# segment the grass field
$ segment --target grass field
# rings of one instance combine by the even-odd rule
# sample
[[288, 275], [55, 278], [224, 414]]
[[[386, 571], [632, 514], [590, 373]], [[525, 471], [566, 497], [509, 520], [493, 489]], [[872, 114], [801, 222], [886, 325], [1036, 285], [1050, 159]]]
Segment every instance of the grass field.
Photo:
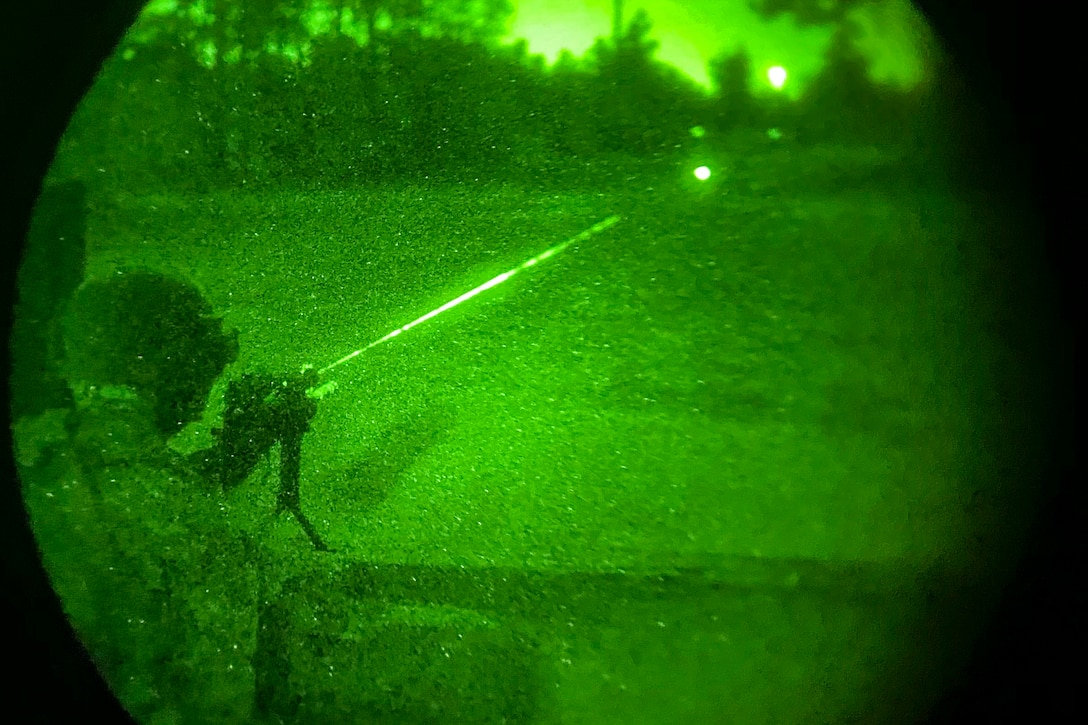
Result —
[[[342, 721], [343, 713], [366, 711], [378, 721], [615, 723], [888, 721], [931, 697], [955, 646], [921, 648], [924, 598], [951, 580], [984, 580], [989, 541], [1005, 522], [1003, 492], [989, 489], [1001, 352], [983, 290], [992, 266], [981, 245], [992, 209], [939, 191], [823, 187], [801, 193], [723, 180], [698, 188], [679, 169], [611, 186], [551, 191], [493, 184], [95, 199], [87, 231], [89, 277], [136, 265], [193, 280], [240, 336], [241, 355], [230, 374], [326, 365], [615, 213], [620, 223], [331, 372], [339, 388], [321, 403], [303, 448], [302, 505], [337, 554], [319, 563], [290, 517], [271, 518], [273, 464], [238, 489], [226, 504], [236, 525], [258, 530], [288, 570], [330, 569], [344, 582], [365, 561], [383, 628], [359, 613], [340, 615], [335, 642], [323, 658], [295, 643], [295, 686], [307, 692], [308, 722]], [[185, 432], [177, 446], [201, 446], [206, 425]], [[389, 658], [359, 665], [350, 643]], [[415, 589], [417, 579], [436, 578], [441, 594]]]
[[[941, 471], [966, 464], [951, 442], [970, 433], [971, 393], [984, 394], [986, 358], [969, 326], [970, 281], [956, 266], [972, 211], [946, 198], [901, 199], [870, 192], [827, 198], [686, 197], [675, 191], [538, 194], [507, 187], [460, 187], [154, 200], [91, 221], [90, 276], [114, 266], [145, 266], [194, 280], [242, 337], [238, 370], [282, 371], [329, 363], [614, 213], [623, 222], [334, 371], [340, 391], [323, 403], [306, 448], [305, 498], [341, 545], [378, 559], [570, 568], [652, 565], [659, 551], [859, 559], [927, 556], [950, 543], [959, 523], [941, 515], [963, 483]], [[539, 562], [538, 536], [553, 541], [554, 550]]]

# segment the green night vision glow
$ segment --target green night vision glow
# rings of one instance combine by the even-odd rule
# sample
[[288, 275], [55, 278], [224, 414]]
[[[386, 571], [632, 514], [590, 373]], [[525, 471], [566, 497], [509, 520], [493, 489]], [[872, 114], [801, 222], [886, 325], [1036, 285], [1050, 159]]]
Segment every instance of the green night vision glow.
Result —
[[414, 320], [394, 330], [363, 347], [318, 370], [318, 375], [323, 375], [354, 358], [366, 351], [378, 346], [474, 297], [479, 294], [508, 280], [521, 271], [529, 268], [563, 251], [573, 244], [587, 239], [606, 230], [620, 221], [620, 216], [612, 215], [595, 224], [569, 239], [548, 249], [484, 283]]

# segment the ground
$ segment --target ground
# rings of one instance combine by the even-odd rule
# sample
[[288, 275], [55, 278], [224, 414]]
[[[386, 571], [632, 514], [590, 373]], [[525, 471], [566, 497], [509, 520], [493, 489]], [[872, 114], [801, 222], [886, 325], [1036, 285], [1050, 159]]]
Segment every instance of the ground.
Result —
[[[867, 150], [840, 155], [840, 172], [826, 172], [833, 149], [810, 156], [747, 158], [699, 186], [680, 165], [581, 187], [483, 183], [178, 195], [92, 194], [87, 227], [87, 276], [138, 265], [193, 281], [240, 336], [241, 355], [227, 375], [325, 366], [613, 214], [621, 222], [328, 373], [337, 390], [322, 401], [303, 446], [302, 505], [336, 554], [328, 560], [342, 591], [307, 590], [284, 599], [295, 616], [310, 607], [322, 646], [297, 638], [288, 645], [301, 720], [343, 722], [344, 712], [385, 722], [744, 722], [890, 721], [933, 697], [963, 641], [921, 646], [941, 604], [956, 609], [989, 580], [993, 540], [1005, 536], [1007, 493], [992, 482], [1004, 356], [983, 289], [991, 269], [981, 241], [994, 210], [986, 199], [932, 187], [865, 186]], [[261, 470], [225, 503], [261, 537], [289, 579], [306, 546], [305, 535], [285, 516], [270, 525], [271, 470]], [[215, 414], [214, 398], [207, 417], [173, 443], [180, 448], [202, 446]]]

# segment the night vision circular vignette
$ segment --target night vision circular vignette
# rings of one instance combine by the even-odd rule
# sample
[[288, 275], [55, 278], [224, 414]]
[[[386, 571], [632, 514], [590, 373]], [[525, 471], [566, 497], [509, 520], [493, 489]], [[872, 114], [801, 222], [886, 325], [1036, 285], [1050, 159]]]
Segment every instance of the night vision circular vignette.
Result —
[[924, 718], [962, 669], [1021, 548], [1042, 494], [1010, 476], [1041, 461], [1035, 432], [1047, 382], [1024, 384], [1047, 340], [1022, 302], [1032, 218], [997, 194], [963, 99], [970, 91], [920, 12], [908, 3], [576, 0], [363, 2], [359, 0], [156, 0], [145, 6], [104, 64], [66, 127], [36, 203], [21, 264], [11, 342], [13, 452], [33, 536], [65, 616], [114, 697], [140, 723], [433, 723], [912, 722]]

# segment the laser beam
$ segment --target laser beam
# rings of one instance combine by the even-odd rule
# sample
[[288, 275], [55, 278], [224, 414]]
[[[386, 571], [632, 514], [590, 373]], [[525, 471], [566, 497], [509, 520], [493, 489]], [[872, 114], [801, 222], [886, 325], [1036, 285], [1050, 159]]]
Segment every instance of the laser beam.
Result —
[[519, 265], [499, 275], [418, 318], [394, 330], [363, 347], [352, 352], [318, 370], [318, 375], [321, 376], [367, 351], [390, 340], [493, 287], [505, 282], [520, 272], [556, 255], [576, 243], [587, 239], [606, 230], [620, 221], [620, 215], [613, 215], [604, 219], [565, 241], [547, 249], [523, 262]]

